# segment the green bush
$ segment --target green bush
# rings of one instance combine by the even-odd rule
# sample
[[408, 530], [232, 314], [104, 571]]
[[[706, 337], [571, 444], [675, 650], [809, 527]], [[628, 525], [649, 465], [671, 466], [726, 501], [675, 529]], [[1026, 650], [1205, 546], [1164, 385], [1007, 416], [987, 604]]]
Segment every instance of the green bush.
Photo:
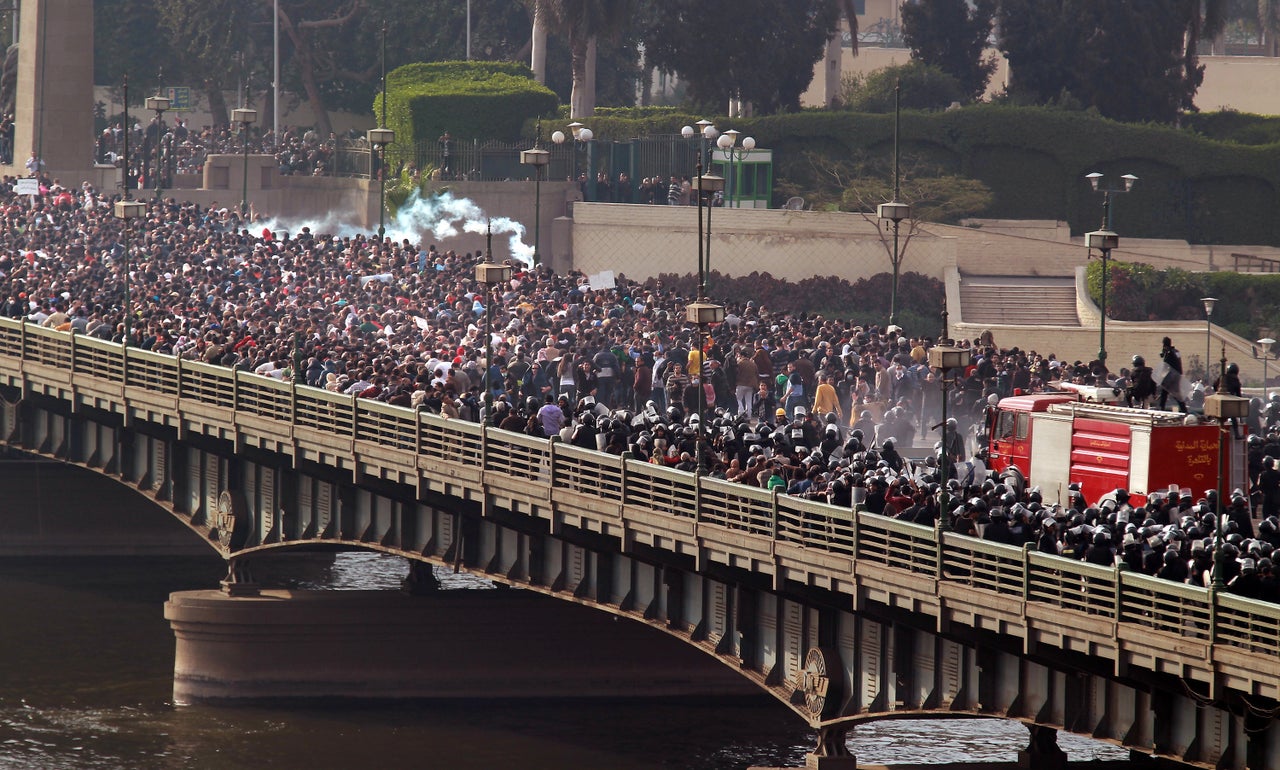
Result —
[[[1280, 328], [1280, 274], [1260, 274], [1225, 272], [1194, 273], [1175, 268], [1159, 270], [1144, 264], [1111, 260], [1108, 264], [1107, 318], [1130, 321], [1204, 320], [1202, 297], [1211, 296], [1219, 298], [1212, 317], [1213, 323], [1226, 328], [1248, 339], [1256, 339]], [[1101, 300], [1101, 262], [1096, 261], [1087, 266], [1088, 293], [1096, 304]]]
[[[405, 65], [387, 74], [387, 125], [396, 131], [397, 143], [412, 147], [421, 141], [432, 141], [447, 131], [458, 137], [513, 140], [520, 137], [523, 124], [531, 117], [554, 114], [558, 107], [558, 99], [552, 91], [533, 80], [530, 70], [525, 66], [508, 62], [437, 62]], [[375, 114], [381, 114], [381, 97], [380, 93], [374, 103]]]
[[851, 75], [841, 79], [840, 102], [845, 108], [859, 112], [888, 113], [895, 110], [895, 86], [901, 84], [900, 100], [902, 109], [943, 110], [955, 102], [967, 101], [963, 88], [958, 79], [937, 67], [913, 61], [906, 64], [887, 67], [862, 75]]
[[[1083, 176], [1092, 171], [1103, 172], [1113, 184], [1125, 172], [1141, 177], [1132, 194], [1115, 196], [1114, 226], [1122, 236], [1184, 239], [1194, 243], [1251, 243], [1280, 245], [1280, 218], [1273, 215], [1280, 206], [1280, 142], [1252, 146], [1215, 140], [1196, 132], [1162, 126], [1124, 124], [1087, 113], [1048, 108], [984, 104], [940, 112], [903, 111], [901, 118], [901, 151], [904, 168], [917, 158], [954, 159], [943, 164], [949, 174], [980, 181], [991, 191], [994, 200], [984, 215], [999, 218], [1065, 219], [1076, 234], [1097, 228], [1101, 213], [1101, 195], [1092, 191]], [[835, 163], [873, 155], [892, 158], [893, 115], [837, 111], [811, 111], [794, 114], [715, 120], [720, 128], [733, 127], [756, 138], [759, 147], [775, 150], [774, 205], [781, 205], [790, 194], [811, 198], [806, 191], [821, 174], [815, 174], [814, 158]], [[703, 116], [677, 113], [634, 118], [603, 116], [585, 120], [599, 139], [623, 140], [657, 134], [673, 135]]]

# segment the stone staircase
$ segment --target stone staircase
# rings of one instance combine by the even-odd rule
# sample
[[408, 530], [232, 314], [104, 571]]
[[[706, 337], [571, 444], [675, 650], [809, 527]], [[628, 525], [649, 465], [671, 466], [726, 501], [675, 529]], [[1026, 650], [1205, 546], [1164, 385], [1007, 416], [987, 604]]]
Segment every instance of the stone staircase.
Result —
[[961, 276], [959, 288], [959, 296], [963, 321], [967, 324], [1081, 326], [1077, 308], [1076, 285], [1074, 277], [974, 276]]

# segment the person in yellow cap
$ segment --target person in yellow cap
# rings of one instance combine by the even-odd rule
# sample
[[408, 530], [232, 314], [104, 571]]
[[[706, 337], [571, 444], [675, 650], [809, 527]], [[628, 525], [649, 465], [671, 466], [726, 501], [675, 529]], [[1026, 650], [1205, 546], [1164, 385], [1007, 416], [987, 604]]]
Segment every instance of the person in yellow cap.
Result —
[[777, 425], [782, 425], [787, 422], [786, 409], [780, 407], [776, 409], [774, 424]]

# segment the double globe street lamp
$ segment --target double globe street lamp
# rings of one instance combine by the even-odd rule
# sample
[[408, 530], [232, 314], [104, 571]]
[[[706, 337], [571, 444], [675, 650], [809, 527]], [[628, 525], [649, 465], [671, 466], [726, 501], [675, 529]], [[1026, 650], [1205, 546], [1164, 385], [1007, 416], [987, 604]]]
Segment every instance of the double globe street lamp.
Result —
[[726, 195], [730, 207], [740, 208], [742, 194], [741, 173], [741, 164], [756, 146], [756, 140], [750, 136], [743, 138], [740, 147], [737, 143], [737, 138], [741, 132], [732, 129], [724, 131], [717, 141], [717, 146], [725, 153], [730, 172], [728, 179]]
[[[574, 142], [589, 147], [588, 143], [594, 139], [594, 135], [591, 129], [576, 121], [568, 125]], [[578, 180], [577, 148], [575, 145], [572, 149], [572, 179], [576, 184]], [[551, 136], [553, 143], [558, 146], [563, 144], [567, 138], [564, 132], [556, 130]]]
[[[1139, 178], [1131, 174], [1126, 174], [1121, 177], [1124, 184], [1120, 187], [1101, 187], [1104, 175], [1098, 172], [1091, 172], [1085, 176], [1093, 191], [1103, 193], [1103, 214], [1101, 226], [1098, 230], [1086, 233], [1086, 245], [1089, 250], [1098, 250], [1101, 254], [1100, 341], [1098, 359], [1105, 369], [1107, 355], [1105, 338], [1106, 334], [1108, 267], [1111, 251], [1118, 248], [1119, 238], [1112, 225], [1112, 198], [1114, 194], [1128, 193]], [[1206, 372], [1208, 366], [1206, 357]]]

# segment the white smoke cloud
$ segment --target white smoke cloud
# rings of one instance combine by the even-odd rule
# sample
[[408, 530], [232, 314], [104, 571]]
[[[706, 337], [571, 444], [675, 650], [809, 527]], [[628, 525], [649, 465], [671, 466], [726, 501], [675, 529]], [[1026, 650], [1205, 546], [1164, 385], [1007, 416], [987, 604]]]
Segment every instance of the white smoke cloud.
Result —
[[[495, 237], [507, 236], [511, 256], [529, 266], [533, 264], [533, 246], [525, 243], [526, 228], [524, 224], [506, 217], [491, 218], [473, 201], [447, 191], [423, 199], [416, 190], [386, 226], [386, 235], [395, 241], [407, 240], [417, 245], [425, 240], [446, 241], [464, 232], [484, 235], [490, 226]], [[340, 215], [332, 213], [323, 218], [301, 220], [269, 219], [263, 225], [273, 230], [284, 229], [292, 235], [308, 226], [313, 234], [332, 234], [343, 238], [368, 232], [343, 219]]]

